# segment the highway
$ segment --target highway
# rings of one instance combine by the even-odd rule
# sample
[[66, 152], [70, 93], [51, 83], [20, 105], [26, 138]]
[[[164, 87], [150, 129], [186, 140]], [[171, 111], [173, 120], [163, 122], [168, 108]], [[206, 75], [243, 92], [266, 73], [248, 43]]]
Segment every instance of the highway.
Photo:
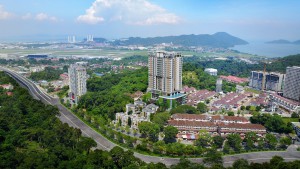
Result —
[[[29, 90], [31, 95], [35, 98], [41, 100], [43, 103], [59, 107], [58, 108], [60, 113], [59, 119], [64, 123], [66, 123], [70, 126], [81, 129], [83, 135], [92, 138], [96, 141], [98, 149], [106, 150], [108, 151], [117, 145], [110, 141], [90, 127], [78, 118], [71, 112], [67, 108], [60, 104], [59, 99], [52, 97], [45, 93], [41, 90], [31, 81], [15, 72], [1, 66], [0, 69], [4, 71], [15, 79]], [[277, 151], [261, 152], [257, 152], [227, 156], [223, 157], [224, 162], [224, 166], [231, 166], [234, 161], [241, 158], [247, 159], [250, 162], [260, 162], [260, 163], [268, 161], [275, 155], [281, 156], [287, 161], [291, 161], [300, 159], [300, 152], [295, 149], [298, 148], [294, 145], [292, 145], [285, 151]], [[150, 156], [134, 152], [134, 155], [144, 161], [148, 163], [152, 162], [156, 163], [161, 162], [168, 166], [175, 164], [179, 162], [179, 158], [170, 158], [164, 157]], [[202, 158], [190, 158], [191, 162], [202, 163]]]

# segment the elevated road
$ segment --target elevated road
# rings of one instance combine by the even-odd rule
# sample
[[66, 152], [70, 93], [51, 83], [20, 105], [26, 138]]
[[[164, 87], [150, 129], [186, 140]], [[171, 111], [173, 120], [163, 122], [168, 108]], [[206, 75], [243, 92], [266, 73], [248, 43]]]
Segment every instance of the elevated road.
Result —
[[[96, 141], [98, 149], [106, 150], [108, 151], [117, 145], [107, 139], [103, 136], [90, 127], [78, 118], [71, 112], [67, 108], [60, 104], [59, 99], [52, 97], [45, 93], [36, 86], [32, 81], [13, 71], [3, 67], [0, 67], [0, 70], [4, 71], [28, 89], [33, 97], [42, 101], [43, 103], [55, 106], [59, 109], [60, 114], [59, 118], [62, 122], [66, 123], [70, 126], [81, 129], [83, 135], [92, 138]], [[257, 152], [244, 154], [240, 154], [228, 156], [223, 157], [224, 162], [224, 166], [231, 166], [234, 161], [241, 158], [247, 159], [250, 162], [264, 162], [269, 161], [272, 157], [276, 155], [281, 156], [287, 161], [291, 161], [300, 159], [300, 152], [296, 150], [296, 146], [293, 145], [289, 147], [287, 151], [281, 151]], [[161, 162], [168, 166], [175, 164], [179, 162], [179, 158], [171, 158], [151, 156], [146, 155], [134, 152], [134, 155], [144, 161], [148, 163], [152, 162], [156, 163]], [[190, 158], [191, 162], [202, 163], [202, 158]]]

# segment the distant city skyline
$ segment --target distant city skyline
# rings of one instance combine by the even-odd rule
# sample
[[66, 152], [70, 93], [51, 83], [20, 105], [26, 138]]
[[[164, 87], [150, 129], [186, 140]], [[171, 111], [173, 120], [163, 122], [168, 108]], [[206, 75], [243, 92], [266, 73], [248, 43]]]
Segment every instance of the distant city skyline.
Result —
[[19, 0], [6, 1], [0, 0], [0, 41], [8, 40], [53, 39], [53, 40], [62, 39], [75, 35], [76, 37], [83, 38], [88, 35], [92, 35], [109, 39], [133, 37], [147, 37], [190, 34], [212, 34], [218, 32], [225, 32], [248, 41], [259, 40], [273, 40], [277, 39], [300, 40], [300, 13], [299, 11], [300, 1], [290, 0], [285, 1], [275, 0], [254, 0], [250, 1], [242, 0], [238, 1], [234, 0], [216, 0], [204, 1], [192, 0], [188, 1], [172, 0], [88, 0], [76, 1], [66, 0], [62, 1], [56, 0], [46, 0], [42, 1], [32, 0], [23, 1]]

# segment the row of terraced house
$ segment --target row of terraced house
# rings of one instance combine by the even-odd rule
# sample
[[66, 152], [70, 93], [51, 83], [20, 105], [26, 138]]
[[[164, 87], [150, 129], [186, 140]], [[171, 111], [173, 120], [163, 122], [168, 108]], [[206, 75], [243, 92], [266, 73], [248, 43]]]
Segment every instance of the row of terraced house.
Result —
[[178, 130], [177, 138], [183, 140], [194, 140], [198, 138], [198, 133], [202, 130], [206, 131], [213, 136], [218, 135], [225, 137], [229, 134], [234, 133], [238, 133], [243, 138], [245, 134], [251, 131], [255, 132], [259, 136], [263, 136], [267, 133], [265, 127], [259, 124], [251, 124], [245, 117], [231, 116], [224, 116], [220, 115], [214, 116], [206, 115], [184, 114], [174, 114], [168, 122], [168, 125], [176, 127]]

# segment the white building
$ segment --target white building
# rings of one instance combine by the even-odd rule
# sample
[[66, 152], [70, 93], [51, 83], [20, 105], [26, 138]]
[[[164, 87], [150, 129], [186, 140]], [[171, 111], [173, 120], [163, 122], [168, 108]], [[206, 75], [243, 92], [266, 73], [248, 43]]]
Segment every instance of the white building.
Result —
[[159, 107], [153, 104], [145, 105], [147, 104], [141, 101], [135, 101], [134, 104], [130, 103], [126, 105], [126, 112], [124, 112], [116, 113], [116, 120], [113, 121], [113, 125], [114, 124], [121, 122], [120, 126], [126, 126], [128, 125], [128, 121], [130, 118], [131, 122], [131, 126], [129, 126], [133, 129], [138, 129], [138, 124], [141, 122], [145, 121], [150, 122], [150, 115], [156, 113]]
[[216, 82], [216, 91], [217, 93], [221, 93], [222, 91], [222, 79], [220, 78], [218, 78]]
[[208, 73], [208, 74], [213, 76], [217, 76], [217, 71], [218, 73], [217, 69], [211, 68], [205, 68], [204, 72]]
[[29, 68], [30, 72], [39, 72], [45, 70], [45, 67], [43, 66], [38, 66], [34, 67], [31, 67]]
[[70, 66], [68, 70], [69, 78], [70, 98], [75, 102], [73, 103], [77, 104], [80, 97], [81, 96], [85, 94], [87, 92], [86, 83], [87, 78], [86, 69], [81, 63], [77, 63], [70, 65]]

